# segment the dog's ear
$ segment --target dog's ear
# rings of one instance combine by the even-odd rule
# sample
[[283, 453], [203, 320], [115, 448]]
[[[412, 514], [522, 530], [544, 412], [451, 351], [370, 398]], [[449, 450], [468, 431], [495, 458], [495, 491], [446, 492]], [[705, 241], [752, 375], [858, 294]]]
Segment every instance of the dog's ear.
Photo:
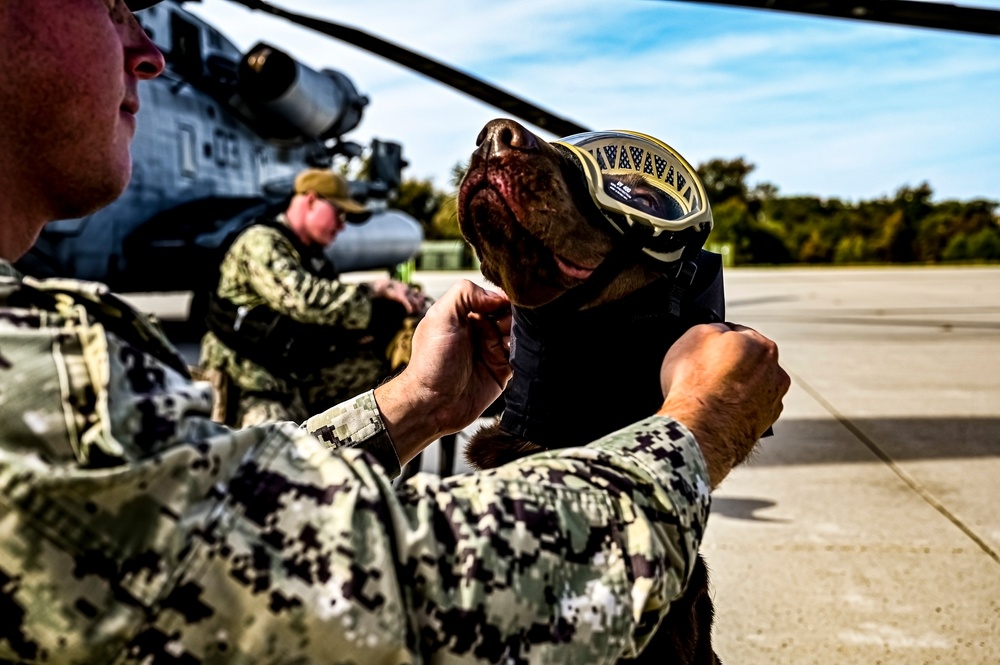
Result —
[[511, 435], [502, 431], [499, 426], [499, 417], [494, 423], [484, 426], [471, 437], [464, 451], [466, 461], [473, 468], [479, 470], [495, 468], [534, 453], [541, 452], [545, 449], [525, 439]]

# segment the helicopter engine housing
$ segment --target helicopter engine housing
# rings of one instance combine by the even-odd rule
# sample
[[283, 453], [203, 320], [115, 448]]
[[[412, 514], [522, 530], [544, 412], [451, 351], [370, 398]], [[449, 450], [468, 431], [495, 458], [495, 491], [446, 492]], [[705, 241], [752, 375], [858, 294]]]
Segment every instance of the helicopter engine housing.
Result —
[[[367, 97], [359, 93], [352, 82], [343, 74], [334, 70], [315, 71], [279, 49], [262, 42], [256, 45], [245, 54], [239, 65], [239, 95], [270, 129], [276, 121], [297, 134], [314, 139], [336, 138], [355, 128], [361, 121], [362, 111], [369, 101]], [[287, 133], [278, 132], [277, 138], [290, 138]]]

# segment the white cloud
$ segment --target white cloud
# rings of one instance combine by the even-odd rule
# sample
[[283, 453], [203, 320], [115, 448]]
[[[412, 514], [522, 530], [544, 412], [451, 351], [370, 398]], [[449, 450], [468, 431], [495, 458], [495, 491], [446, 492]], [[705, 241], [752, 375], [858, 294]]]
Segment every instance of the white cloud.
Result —
[[[521, 0], [503, 3], [384, 0], [334, 4], [326, 0], [275, 1], [282, 7], [352, 25], [482, 77], [563, 116], [592, 127], [628, 127], [652, 133], [674, 145], [692, 161], [743, 155], [758, 165], [757, 178], [774, 182], [784, 192], [860, 198], [890, 193], [903, 184], [929, 180], [940, 198], [1000, 197], [1000, 111], [1000, 39], [966, 35], [665, 2], [571, 0]], [[402, 141], [412, 177], [432, 177], [444, 187], [452, 164], [468, 157], [482, 124], [502, 113], [363, 52], [221, 0], [185, 6], [214, 24], [243, 49], [260, 39], [272, 42], [313, 67], [341, 69], [373, 100], [352, 139], [366, 142], [371, 136]], [[981, 1], [1000, 8], [1000, 0]]]

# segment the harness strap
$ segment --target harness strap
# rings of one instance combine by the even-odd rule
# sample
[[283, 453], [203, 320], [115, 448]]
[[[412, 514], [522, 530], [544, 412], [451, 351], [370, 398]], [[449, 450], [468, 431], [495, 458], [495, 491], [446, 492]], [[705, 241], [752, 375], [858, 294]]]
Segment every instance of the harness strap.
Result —
[[682, 255], [681, 260], [673, 280], [673, 284], [668, 301], [668, 311], [671, 317], [681, 318], [682, 313], [682, 304], [687, 290], [693, 285], [698, 272], [697, 257], [701, 251], [700, 246], [693, 252], [690, 247], [686, 248]]

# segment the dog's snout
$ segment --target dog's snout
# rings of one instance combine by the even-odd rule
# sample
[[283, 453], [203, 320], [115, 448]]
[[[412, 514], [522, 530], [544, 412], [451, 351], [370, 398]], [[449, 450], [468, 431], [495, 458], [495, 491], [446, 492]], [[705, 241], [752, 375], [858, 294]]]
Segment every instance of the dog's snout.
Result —
[[479, 143], [488, 142], [492, 153], [497, 154], [511, 150], [534, 151], [539, 147], [538, 139], [528, 130], [515, 121], [506, 119], [493, 120], [485, 126], [479, 137]]
[[481, 146], [486, 139], [489, 132], [490, 124], [486, 124], [480, 132], [477, 137], [476, 142], [477, 147]]

